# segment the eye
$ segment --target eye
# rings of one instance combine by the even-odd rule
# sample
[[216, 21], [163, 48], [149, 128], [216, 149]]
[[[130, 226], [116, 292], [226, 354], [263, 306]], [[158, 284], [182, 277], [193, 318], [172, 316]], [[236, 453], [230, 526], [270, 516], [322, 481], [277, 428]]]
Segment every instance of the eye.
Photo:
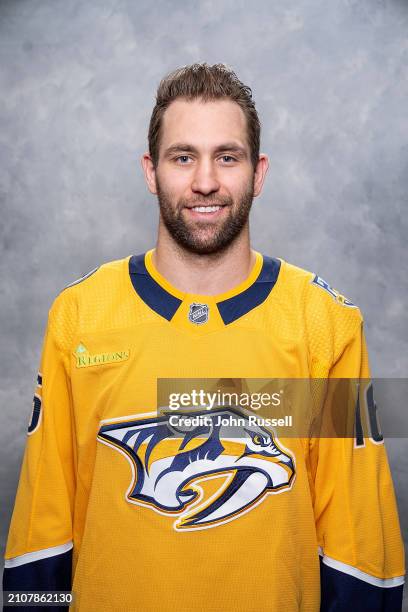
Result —
[[190, 158], [190, 156], [188, 155], [181, 155], [177, 157], [176, 156], [175, 161], [176, 161], [180, 163], [182, 165], [186, 165], [186, 164]]
[[237, 160], [233, 157], [229, 155], [223, 155], [221, 159], [224, 161], [228, 162], [232, 162]]
[[263, 440], [262, 439], [260, 435], [257, 434], [253, 436], [253, 442], [258, 445], [262, 445]]

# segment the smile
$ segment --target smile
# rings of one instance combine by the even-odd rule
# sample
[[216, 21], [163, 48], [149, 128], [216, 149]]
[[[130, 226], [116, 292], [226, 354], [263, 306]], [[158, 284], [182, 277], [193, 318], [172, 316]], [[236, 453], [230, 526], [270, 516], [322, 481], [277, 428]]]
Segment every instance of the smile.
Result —
[[208, 213], [215, 212], [223, 208], [223, 206], [217, 205], [213, 206], [200, 206], [192, 207], [191, 210], [198, 212], [204, 213]]

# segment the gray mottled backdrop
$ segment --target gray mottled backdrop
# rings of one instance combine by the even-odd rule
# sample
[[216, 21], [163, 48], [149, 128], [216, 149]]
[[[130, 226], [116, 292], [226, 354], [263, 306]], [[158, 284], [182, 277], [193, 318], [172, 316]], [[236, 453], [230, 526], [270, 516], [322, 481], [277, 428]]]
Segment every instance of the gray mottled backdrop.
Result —
[[[62, 287], [100, 263], [143, 251], [154, 244], [158, 207], [145, 186], [138, 159], [146, 147], [147, 127], [159, 78], [175, 67], [196, 61], [226, 62], [252, 87], [263, 125], [262, 150], [270, 155], [271, 165], [262, 197], [256, 200], [252, 216], [252, 237], [255, 248], [318, 273], [360, 305], [364, 314], [373, 375], [406, 378], [408, 369], [406, 215], [408, 179], [408, 0], [257, 0], [154, 1], [110, 0], [0, 0], [0, 157], [1, 383], [1, 538], [4, 544], [16, 488], [48, 307]], [[387, 441], [404, 532], [408, 533], [407, 440]]]

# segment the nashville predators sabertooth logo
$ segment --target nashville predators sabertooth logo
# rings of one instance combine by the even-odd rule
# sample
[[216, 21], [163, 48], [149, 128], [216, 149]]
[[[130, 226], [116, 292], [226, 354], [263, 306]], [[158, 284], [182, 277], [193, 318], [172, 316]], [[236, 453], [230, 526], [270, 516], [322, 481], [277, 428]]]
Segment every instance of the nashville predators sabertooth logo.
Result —
[[[210, 528], [230, 521], [251, 510], [260, 503], [270, 494], [280, 493], [291, 488], [295, 477], [294, 456], [278, 442], [270, 430], [264, 427], [249, 425], [246, 415], [232, 408], [224, 408], [205, 413], [208, 425], [201, 426], [170, 425], [169, 415], [159, 416], [141, 415], [137, 420], [106, 423], [100, 427], [97, 440], [123, 453], [131, 464], [133, 477], [125, 496], [127, 501], [153, 510], [166, 516], [177, 517], [173, 525], [175, 531], [183, 531]], [[245, 425], [233, 428], [229, 426], [215, 424], [221, 420], [232, 415], [244, 420]], [[205, 487], [210, 484], [210, 491]]]

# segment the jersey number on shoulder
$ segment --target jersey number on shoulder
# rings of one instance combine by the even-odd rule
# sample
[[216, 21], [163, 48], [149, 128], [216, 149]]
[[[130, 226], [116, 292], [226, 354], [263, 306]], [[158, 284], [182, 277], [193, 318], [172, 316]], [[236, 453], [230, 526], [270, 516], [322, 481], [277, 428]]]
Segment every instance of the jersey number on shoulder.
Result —
[[[40, 423], [41, 414], [42, 408], [42, 401], [40, 393], [35, 393], [33, 399], [33, 407], [31, 416], [28, 428], [28, 435], [31, 435], [38, 427]], [[39, 372], [37, 376], [37, 389], [41, 390], [42, 386], [42, 374]]]
[[324, 290], [330, 295], [331, 295], [336, 302], [337, 303], [343, 306], [354, 308], [356, 308], [356, 305], [343, 295], [338, 292], [337, 290], [332, 287], [323, 279], [317, 275], [315, 275], [311, 282], [313, 284], [319, 287]]
[[[368, 416], [369, 437], [372, 443], [379, 444], [383, 443], [383, 436], [379, 425], [377, 411], [377, 406], [374, 398], [372, 381], [370, 382], [364, 393], [364, 403]], [[355, 414], [355, 447], [361, 447], [365, 446], [362, 422], [361, 407], [360, 396], [361, 394], [359, 389], [357, 396]]]

